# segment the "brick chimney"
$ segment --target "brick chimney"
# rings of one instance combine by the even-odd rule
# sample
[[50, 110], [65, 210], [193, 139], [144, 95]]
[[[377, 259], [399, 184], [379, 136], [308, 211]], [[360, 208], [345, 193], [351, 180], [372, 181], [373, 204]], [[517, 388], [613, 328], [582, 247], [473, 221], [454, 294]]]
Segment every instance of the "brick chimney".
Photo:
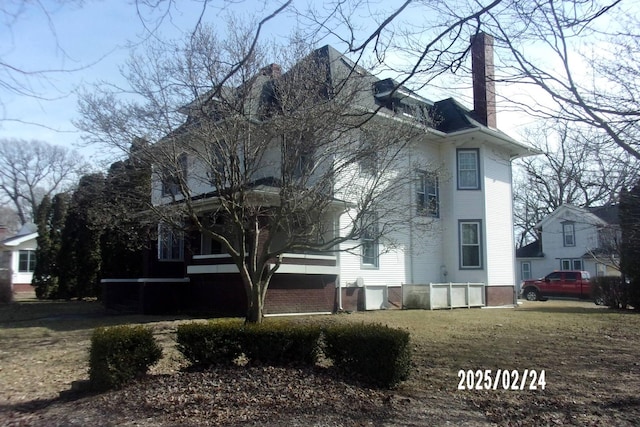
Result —
[[261, 74], [275, 79], [275, 78], [279, 78], [281, 76], [282, 72], [281, 66], [278, 64], [273, 63], [261, 69]]
[[485, 33], [479, 33], [471, 38], [472, 71], [473, 87], [474, 112], [478, 121], [484, 125], [493, 128], [497, 128], [497, 123], [494, 64], [493, 42], [495, 38]]

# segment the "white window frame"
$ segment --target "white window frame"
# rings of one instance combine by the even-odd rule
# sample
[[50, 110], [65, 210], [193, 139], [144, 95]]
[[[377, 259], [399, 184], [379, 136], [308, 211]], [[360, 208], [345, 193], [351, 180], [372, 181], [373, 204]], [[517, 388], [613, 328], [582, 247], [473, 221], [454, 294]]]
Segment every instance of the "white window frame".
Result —
[[[479, 149], [475, 148], [473, 149], [457, 149], [456, 153], [457, 175], [457, 186], [458, 190], [477, 190], [481, 189], [480, 181], [480, 160]], [[468, 155], [473, 155], [473, 161], [465, 161]], [[472, 163], [474, 167], [470, 167]]]
[[[35, 269], [36, 255], [36, 250], [19, 250], [18, 255], [18, 273], [33, 273]], [[26, 269], [22, 268], [23, 260], [23, 255], [27, 256], [26, 257]]]
[[368, 222], [368, 224], [365, 223], [365, 229], [362, 234], [361, 239], [361, 265], [365, 268], [379, 268], [379, 251], [378, 220], [376, 215], [372, 214], [371, 216], [365, 217], [363, 221]]
[[560, 270], [582, 270], [584, 269], [583, 260], [579, 258], [572, 259], [570, 258], [563, 258], [565, 259], [560, 259]]
[[522, 262], [521, 263], [521, 280], [525, 280], [530, 279], [532, 278], [531, 267], [531, 262], [529, 261], [524, 261]]
[[418, 171], [417, 174], [416, 195], [417, 213], [421, 215], [439, 218], [439, 184], [437, 174], [423, 171]]
[[372, 145], [368, 140], [369, 136], [365, 132], [361, 136], [359, 151], [360, 158], [358, 160], [359, 176], [377, 176], [379, 169], [379, 160], [378, 155]]
[[[459, 220], [459, 224], [458, 228], [459, 232], [459, 261], [460, 269], [483, 269], [482, 234], [482, 220]], [[475, 248], [477, 252], [476, 256], [478, 261], [476, 264], [470, 264], [464, 260], [469, 257], [464, 254], [470, 249], [474, 249]], [[464, 229], [469, 226], [475, 227], [475, 241], [469, 241], [469, 235]]]
[[575, 247], [576, 245], [575, 227], [575, 223], [571, 222], [566, 222], [562, 224], [563, 246], [566, 247]]
[[158, 225], [158, 240], [157, 244], [158, 248], [158, 260], [163, 261], [184, 261], [184, 236], [182, 232], [174, 230], [163, 224]]
[[162, 196], [177, 196], [180, 192], [180, 181], [183, 180], [186, 182], [188, 175], [188, 155], [185, 153], [178, 155], [177, 164], [175, 168], [167, 167], [162, 171], [161, 180], [161, 190]]

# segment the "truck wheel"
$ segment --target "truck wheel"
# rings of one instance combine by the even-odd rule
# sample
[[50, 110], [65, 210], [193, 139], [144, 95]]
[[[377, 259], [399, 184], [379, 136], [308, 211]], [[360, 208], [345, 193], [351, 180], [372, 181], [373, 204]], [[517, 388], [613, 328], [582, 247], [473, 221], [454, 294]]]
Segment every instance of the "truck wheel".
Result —
[[603, 296], [599, 296], [594, 299], [594, 303], [597, 305], [605, 305], [605, 298]]
[[526, 288], [524, 294], [526, 300], [531, 301], [535, 301], [539, 300], [539, 292], [534, 288]]

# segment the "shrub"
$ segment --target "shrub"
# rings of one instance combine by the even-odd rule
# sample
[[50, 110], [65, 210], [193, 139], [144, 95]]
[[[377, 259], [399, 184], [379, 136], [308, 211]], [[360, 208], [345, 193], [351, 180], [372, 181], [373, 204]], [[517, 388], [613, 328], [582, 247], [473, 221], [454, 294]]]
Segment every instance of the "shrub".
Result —
[[591, 280], [592, 291], [592, 295], [596, 303], [606, 305], [612, 308], [620, 308], [624, 309], [628, 308], [632, 298], [631, 290], [631, 284], [625, 281], [623, 277], [607, 276], [599, 276]]
[[141, 326], [117, 326], [98, 328], [94, 330], [91, 339], [89, 376], [92, 388], [96, 390], [106, 390], [114, 388], [119, 388], [131, 381], [145, 375], [150, 367], [159, 361], [162, 355], [162, 351], [153, 336], [151, 330]]
[[326, 356], [333, 360], [334, 365], [344, 374], [355, 377], [373, 385], [390, 388], [407, 379], [409, 372], [411, 359], [409, 343], [410, 339], [408, 332], [377, 324], [363, 325], [342, 325], [329, 327], [325, 331]]
[[308, 325], [296, 325], [286, 322], [271, 322], [258, 325], [248, 325], [243, 328], [243, 334], [242, 350], [252, 363], [261, 363], [269, 365], [287, 365], [294, 364], [313, 365], [317, 360], [319, 340], [322, 331], [319, 327]]
[[238, 322], [224, 321], [212, 321], [207, 323], [191, 323], [178, 326], [177, 333], [177, 344], [178, 350], [182, 353], [192, 366], [201, 368], [216, 365], [225, 365], [232, 364], [235, 359], [242, 354], [241, 345], [241, 332], [242, 324]]
[[4, 269], [0, 268], [0, 303], [9, 303], [13, 302], [13, 294], [11, 280], [11, 271], [8, 269]]

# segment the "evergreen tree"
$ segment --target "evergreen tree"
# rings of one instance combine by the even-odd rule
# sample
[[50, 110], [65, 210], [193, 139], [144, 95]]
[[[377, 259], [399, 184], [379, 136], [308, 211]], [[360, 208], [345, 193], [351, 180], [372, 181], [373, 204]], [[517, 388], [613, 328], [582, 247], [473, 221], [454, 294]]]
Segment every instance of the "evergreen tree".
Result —
[[90, 174], [81, 178], [78, 187], [71, 198], [70, 206], [61, 237], [61, 249], [59, 253], [58, 260], [60, 267], [60, 278], [59, 293], [62, 298], [77, 298], [94, 297], [99, 295], [100, 267], [101, 263], [100, 242], [105, 225], [109, 220], [109, 215], [104, 206], [103, 195], [105, 180], [101, 174]]
[[52, 209], [52, 203], [49, 196], [46, 194], [36, 210], [36, 222], [38, 234], [37, 240], [36, 263], [33, 276], [32, 283], [35, 288], [36, 296], [40, 299], [50, 298], [57, 288], [56, 278], [51, 275], [51, 247], [52, 245], [50, 233], [50, 220]]
[[142, 250], [148, 242], [149, 227], [145, 222], [142, 213], [149, 207], [151, 192], [151, 172], [148, 162], [144, 162], [142, 158], [148, 147], [148, 142], [142, 139], [135, 139], [132, 144], [129, 158], [123, 161], [112, 164], [106, 179], [104, 201], [111, 218], [106, 227], [102, 236], [101, 250], [102, 256], [102, 272], [105, 277], [136, 277], [142, 275]]
[[33, 284], [36, 289], [37, 298], [45, 299], [60, 298], [59, 266], [58, 262], [61, 249], [61, 234], [66, 218], [69, 201], [69, 195], [65, 193], [57, 193], [51, 201], [48, 195], [44, 197], [36, 212], [36, 222], [38, 229], [38, 236], [37, 240], [38, 246], [36, 253], [36, 265], [34, 273]]
[[624, 276], [629, 282], [631, 287], [630, 291], [631, 305], [638, 309], [640, 308], [640, 181], [629, 191], [625, 190], [621, 191], [619, 211], [621, 231], [622, 235], [621, 250], [621, 269]]

